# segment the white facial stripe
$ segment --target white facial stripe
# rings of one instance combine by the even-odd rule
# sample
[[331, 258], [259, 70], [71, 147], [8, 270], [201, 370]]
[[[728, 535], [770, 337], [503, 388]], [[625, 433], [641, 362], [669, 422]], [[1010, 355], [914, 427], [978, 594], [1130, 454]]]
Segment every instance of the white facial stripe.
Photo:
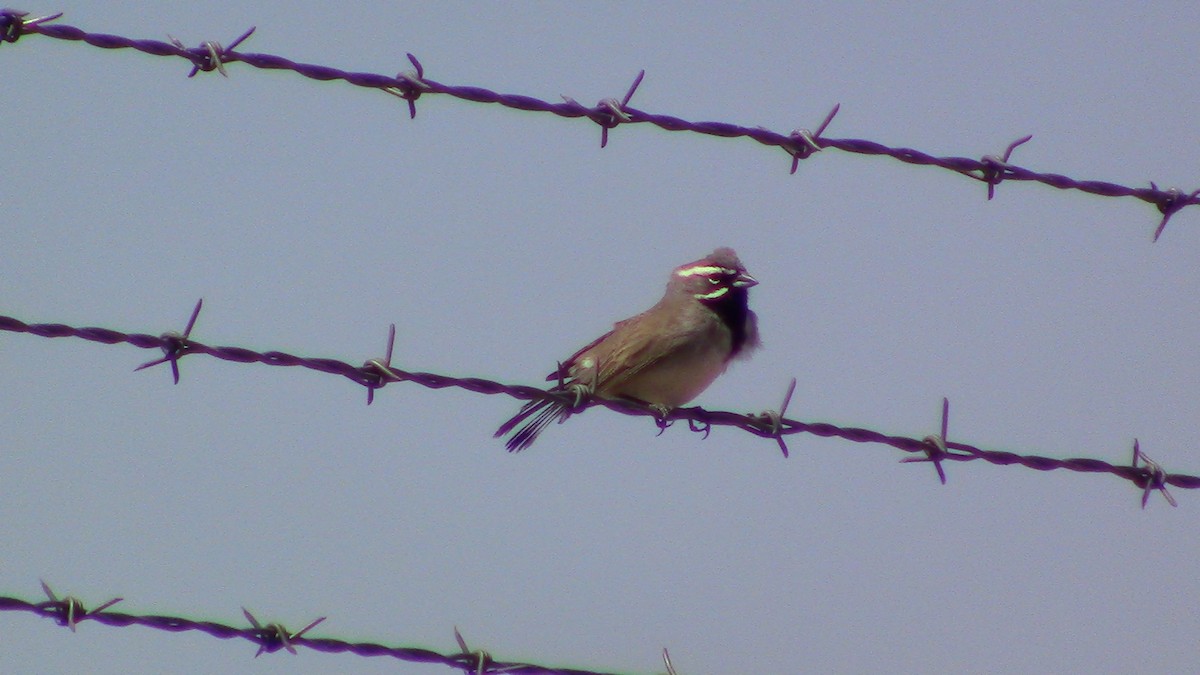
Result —
[[709, 293], [701, 294], [695, 294], [694, 297], [700, 300], [709, 300], [718, 298], [728, 293], [730, 289], [727, 287], [721, 287]]
[[713, 275], [735, 275], [736, 271], [718, 266], [706, 265], [698, 265], [698, 266], [677, 270], [676, 275], [682, 277], [686, 277], [698, 275], [712, 276]]

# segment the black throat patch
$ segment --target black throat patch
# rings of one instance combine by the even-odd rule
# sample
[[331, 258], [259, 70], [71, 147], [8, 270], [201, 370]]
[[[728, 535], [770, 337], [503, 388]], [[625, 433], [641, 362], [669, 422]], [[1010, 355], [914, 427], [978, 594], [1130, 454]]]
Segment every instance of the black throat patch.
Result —
[[744, 346], [747, 338], [746, 325], [749, 311], [747, 290], [730, 287], [729, 293], [709, 301], [702, 301], [713, 311], [718, 315], [731, 331], [731, 358], [737, 356]]

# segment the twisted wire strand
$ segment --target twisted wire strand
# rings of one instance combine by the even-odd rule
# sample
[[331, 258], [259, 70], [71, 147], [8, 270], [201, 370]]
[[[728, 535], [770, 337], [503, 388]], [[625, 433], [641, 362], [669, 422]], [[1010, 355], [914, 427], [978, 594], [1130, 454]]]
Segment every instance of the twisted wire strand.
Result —
[[1184, 207], [1200, 204], [1200, 189], [1188, 193], [1178, 188], [1160, 189], [1152, 180], [1147, 187], [1136, 188], [1099, 180], [1080, 180], [1056, 173], [1041, 172], [1009, 163], [1013, 149], [1031, 139], [1027, 136], [1010, 144], [1002, 156], [985, 155], [978, 159], [958, 156], [936, 156], [908, 147], [891, 147], [874, 141], [851, 138], [830, 138], [822, 135], [840, 106], [836, 106], [815, 133], [800, 128], [787, 135], [764, 128], [713, 121], [691, 121], [669, 115], [649, 112], [627, 105], [644, 76], [640, 73], [622, 100], [605, 99], [590, 108], [568, 97], [558, 104], [525, 95], [500, 93], [482, 87], [446, 84], [425, 77], [423, 65], [411, 54], [407, 54], [415, 69], [392, 76], [340, 70], [334, 67], [298, 62], [277, 55], [236, 51], [232, 48], [247, 39], [255, 29], [249, 29], [226, 48], [211, 40], [190, 49], [174, 38], [169, 42], [90, 32], [70, 25], [49, 23], [60, 15], [30, 19], [12, 10], [0, 10], [0, 42], [16, 42], [22, 35], [35, 34], [60, 40], [79, 41], [104, 49], [133, 49], [150, 55], [186, 58], [193, 66], [190, 77], [201, 71], [218, 71], [225, 76], [225, 64], [239, 62], [259, 69], [288, 70], [318, 81], [340, 80], [356, 86], [381, 90], [407, 100], [411, 117], [416, 115], [416, 101], [424, 94], [441, 94], [468, 101], [493, 104], [519, 110], [548, 113], [568, 118], [587, 118], [602, 127], [602, 147], [607, 143], [608, 131], [622, 124], [646, 123], [670, 131], [683, 131], [728, 138], [748, 138], [767, 146], [783, 148], [792, 159], [793, 174], [799, 161], [827, 147], [858, 154], [886, 156], [908, 164], [939, 167], [987, 184], [989, 200], [998, 184], [1006, 180], [1035, 182], [1065, 190], [1075, 190], [1106, 197], [1132, 197], [1154, 205], [1162, 215], [1152, 237], [1157, 242], [1169, 219]]
[[503, 673], [521, 675], [616, 675], [612, 673], [582, 669], [549, 667], [528, 663], [496, 661], [483, 650], [469, 651], [456, 632], [464, 651], [452, 654], [416, 647], [389, 646], [373, 642], [355, 642], [337, 638], [307, 637], [301, 634], [291, 634], [280, 624], [259, 625], [247, 611], [246, 616], [254, 625], [242, 627], [212, 621], [205, 621], [170, 615], [142, 615], [107, 610], [114, 600], [89, 613], [77, 599], [70, 597], [56, 598], [48, 591], [52, 599], [38, 602], [0, 595], [0, 611], [23, 611], [50, 618], [74, 631], [76, 625], [85, 621], [92, 621], [114, 627], [139, 626], [173, 633], [196, 631], [224, 640], [239, 638], [257, 644], [260, 653], [271, 653], [284, 649], [295, 654], [295, 647], [300, 646], [327, 653], [349, 653], [364, 657], [384, 656], [403, 661], [440, 664], [470, 673]]
[[[1136, 449], [1133, 463], [1124, 466], [1089, 458], [1056, 458], [985, 449], [961, 442], [948, 442], [944, 435], [946, 408], [943, 412], [943, 433], [920, 439], [886, 434], [866, 428], [845, 427], [823, 422], [807, 422], [783, 417], [784, 411], [747, 414], [694, 407], [676, 408], [666, 413], [635, 401], [592, 399], [584, 407], [600, 406], [623, 414], [653, 417], [663, 430], [677, 420], [687, 420], [690, 429], [707, 435], [714, 425], [737, 428], [760, 437], [776, 439], [786, 457], [788, 452], [784, 437], [801, 433], [845, 439], [852, 442], [881, 444], [921, 456], [909, 460], [934, 462], [941, 474], [941, 461], [983, 461], [997, 465], [1018, 465], [1041, 471], [1062, 469], [1082, 473], [1108, 473], [1131, 482], [1147, 494], [1158, 489], [1171, 502], [1166, 485], [1187, 489], [1200, 488], [1200, 476], [1167, 473]], [[557, 401], [572, 409], [575, 402], [574, 394], [553, 392], [525, 385], [511, 385], [476, 377], [461, 378], [432, 373], [408, 371], [392, 366], [389, 360], [372, 359], [360, 366], [336, 359], [302, 357], [280, 351], [259, 352], [236, 346], [211, 346], [191, 339], [186, 334], [168, 333], [158, 336], [94, 327], [76, 327], [55, 323], [26, 323], [13, 317], [0, 315], [0, 330], [52, 338], [72, 337], [105, 344], [123, 343], [146, 349], [161, 349], [165, 356], [142, 366], [169, 362], [178, 374], [177, 363], [184, 355], [202, 354], [237, 363], [261, 363], [266, 365], [299, 367], [344, 377], [367, 388], [370, 395], [389, 382], [410, 382], [432, 389], [452, 387], [486, 395], [507, 395], [522, 401], [539, 399]], [[199, 303], [188, 326], [194, 322]], [[1144, 459], [1144, 465], [1138, 467], [1138, 458]]]

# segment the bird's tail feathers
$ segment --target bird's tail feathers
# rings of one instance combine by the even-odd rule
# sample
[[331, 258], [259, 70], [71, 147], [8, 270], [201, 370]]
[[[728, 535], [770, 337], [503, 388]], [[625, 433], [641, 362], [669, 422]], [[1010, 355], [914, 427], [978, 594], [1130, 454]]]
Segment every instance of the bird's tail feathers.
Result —
[[[522, 407], [519, 412], [501, 426], [493, 436], [501, 437], [516, 429], [515, 433], [506, 443], [506, 448], [511, 452], [518, 452], [531, 446], [539, 435], [547, 425], [556, 419], [563, 420], [569, 413], [565, 406], [557, 402], [543, 399], [529, 402]], [[533, 419], [529, 420], [532, 415]]]

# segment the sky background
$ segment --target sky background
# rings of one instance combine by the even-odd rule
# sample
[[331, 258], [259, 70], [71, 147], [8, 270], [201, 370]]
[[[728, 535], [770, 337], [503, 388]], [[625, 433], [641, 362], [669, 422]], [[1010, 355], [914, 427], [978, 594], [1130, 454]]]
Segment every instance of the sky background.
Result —
[[[788, 175], [789, 156], [753, 142], [620, 126], [602, 151], [595, 124], [429, 95], [410, 122], [404, 102], [379, 92], [241, 65], [187, 79], [187, 62], [33, 36], [1, 46], [0, 315], [157, 334], [182, 328], [198, 297], [206, 302], [193, 335], [199, 341], [360, 362], [383, 354], [388, 323], [396, 322], [398, 367], [530, 384], [615, 322], [655, 303], [672, 268], [728, 244], [762, 283], [750, 294], [766, 347], [733, 367], [695, 403], [750, 413], [777, 407], [792, 376], [799, 382], [789, 415], [917, 437], [936, 432], [943, 395], [951, 400], [950, 438], [998, 450], [1129, 462], [1133, 439], [1171, 472], [1198, 474], [1200, 211], [1184, 210], [1152, 245], [1158, 213], [1150, 204], [1009, 182], [988, 203], [984, 186], [946, 171], [829, 150]], [[520, 405], [512, 398], [390, 385], [366, 408], [364, 391], [333, 375], [188, 357], [175, 387], [166, 368], [132, 372], [157, 352], [4, 332], [0, 349], [0, 594], [37, 599], [40, 579], [92, 606], [118, 595], [122, 612], [175, 614], [241, 624], [241, 607], [296, 630], [320, 615], [330, 618], [310, 634], [456, 651], [452, 628], [499, 659], [635, 673], [661, 672], [664, 645], [681, 675], [800, 672], [1185, 672], [1200, 657], [1200, 496], [1177, 488], [1178, 509], [1114, 477], [955, 462], [943, 487], [928, 464], [900, 464], [896, 449], [796, 435], [786, 461], [773, 442], [723, 427], [701, 436], [598, 409], [549, 429], [530, 451], [510, 456], [491, 432]], [[98, 33], [227, 43], [253, 24], [259, 31], [240, 49], [353, 70], [395, 74], [414, 52], [432, 79], [553, 100], [619, 98], [644, 67], [635, 108], [786, 131], [816, 126], [835, 102], [843, 108], [826, 134], [977, 158], [1032, 132], [1012, 161], [1030, 168], [1133, 185], [1198, 187], [1198, 19], [1185, 3], [962, 3], [886, 8], [877, 3], [577, 4], [62, 2], [22, 8]], [[0, 673], [441, 673], [446, 667], [305, 651], [254, 658], [251, 643], [84, 623], [75, 634], [27, 613], [0, 613]]]

